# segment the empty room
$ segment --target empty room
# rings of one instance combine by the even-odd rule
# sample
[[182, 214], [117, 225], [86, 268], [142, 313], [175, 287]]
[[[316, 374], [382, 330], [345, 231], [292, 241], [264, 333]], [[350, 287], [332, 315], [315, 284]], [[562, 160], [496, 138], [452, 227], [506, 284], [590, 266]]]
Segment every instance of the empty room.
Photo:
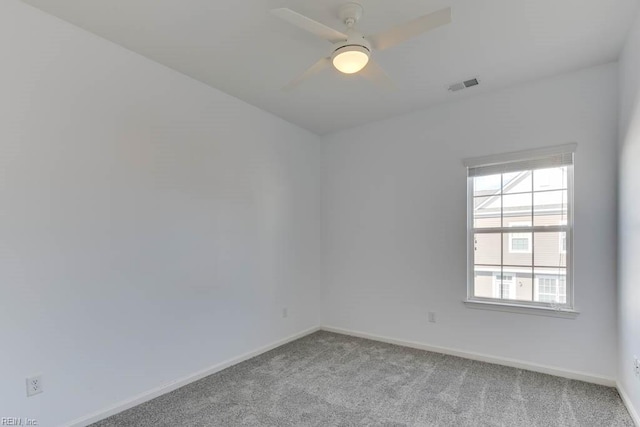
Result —
[[243, 0], [0, 0], [0, 426], [80, 427], [271, 426], [640, 427], [640, 0]]

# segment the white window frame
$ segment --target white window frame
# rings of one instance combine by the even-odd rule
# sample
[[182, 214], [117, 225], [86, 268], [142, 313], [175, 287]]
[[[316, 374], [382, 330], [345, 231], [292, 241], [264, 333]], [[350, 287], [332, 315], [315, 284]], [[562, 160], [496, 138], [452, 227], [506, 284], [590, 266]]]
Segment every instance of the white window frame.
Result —
[[[533, 235], [529, 233], [509, 233], [509, 253], [532, 253], [532, 245]], [[527, 249], [521, 250], [517, 249], [513, 249], [513, 242], [512, 244], [514, 238], [524, 238], [515, 236], [521, 234], [528, 234], [527, 240], [528, 244]], [[513, 222], [509, 224], [509, 227], [530, 227], [532, 222], [528, 221], [526, 222]]]
[[[573, 262], [573, 222], [574, 170], [576, 144], [568, 144], [563, 146], [542, 148], [535, 150], [469, 159], [463, 161], [468, 170], [467, 187], [468, 202], [467, 213], [467, 233], [468, 237], [467, 252], [468, 269], [467, 282], [467, 294], [465, 302], [470, 308], [478, 308], [521, 313], [539, 314], [569, 318], [574, 318], [578, 313], [574, 305]], [[530, 232], [532, 244], [536, 232], [565, 232], [567, 241], [566, 262], [566, 304], [549, 303], [536, 301], [530, 301], [502, 300], [495, 298], [476, 297], [474, 291], [474, 245], [475, 233], [486, 233], [498, 233]], [[560, 166], [567, 166], [567, 219], [566, 224], [547, 226], [517, 226], [499, 227], [487, 229], [474, 229], [474, 176], [488, 175], [526, 170], [549, 168]], [[532, 276], [532, 282], [535, 282], [535, 272]], [[506, 266], [501, 266], [504, 275]], [[536, 285], [532, 283], [535, 292]]]

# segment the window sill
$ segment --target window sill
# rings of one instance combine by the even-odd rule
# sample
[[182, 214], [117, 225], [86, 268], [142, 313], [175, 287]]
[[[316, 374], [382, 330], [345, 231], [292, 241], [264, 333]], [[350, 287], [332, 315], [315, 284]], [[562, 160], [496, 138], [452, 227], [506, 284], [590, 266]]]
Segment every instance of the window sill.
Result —
[[555, 309], [546, 307], [530, 306], [515, 304], [488, 302], [471, 300], [465, 300], [464, 303], [468, 308], [498, 311], [533, 315], [553, 317], [569, 319], [575, 319], [580, 313], [579, 311], [567, 309]]

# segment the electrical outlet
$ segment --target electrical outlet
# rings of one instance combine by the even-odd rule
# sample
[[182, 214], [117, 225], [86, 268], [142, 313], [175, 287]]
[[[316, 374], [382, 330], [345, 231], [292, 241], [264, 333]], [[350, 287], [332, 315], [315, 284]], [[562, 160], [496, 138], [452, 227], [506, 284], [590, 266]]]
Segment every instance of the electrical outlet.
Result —
[[437, 313], [429, 311], [431, 312], [428, 312], [428, 321], [431, 323], [436, 323], [436, 314]]
[[287, 309], [286, 307], [282, 309], [282, 318], [287, 318], [288, 316], [288, 307]]
[[26, 386], [27, 396], [29, 397], [43, 392], [43, 384], [41, 375], [38, 375], [26, 378]]

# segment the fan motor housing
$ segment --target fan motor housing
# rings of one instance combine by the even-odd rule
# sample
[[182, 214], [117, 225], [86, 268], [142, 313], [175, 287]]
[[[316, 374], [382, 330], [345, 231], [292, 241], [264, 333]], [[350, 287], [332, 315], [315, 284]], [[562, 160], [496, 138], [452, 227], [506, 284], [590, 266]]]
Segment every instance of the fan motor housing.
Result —
[[366, 47], [361, 45], [344, 45], [339, 48], [335, 50], [334, 51], [331, 58], [332, 62], [333, 62], [336, 57], [340, 54], [345, 51], [358, 51], [366, 54], [368, 58], [372, 52]]
[[370, 43], [362, 36], [358, 34], [350, 34], [347, 40], [336, 43], [333, 46], [333, 52], [332, 57], [334, 57], [338, 54], [343, 50], [354, 47], [358, 48], [369, 56], [372, 50]]

